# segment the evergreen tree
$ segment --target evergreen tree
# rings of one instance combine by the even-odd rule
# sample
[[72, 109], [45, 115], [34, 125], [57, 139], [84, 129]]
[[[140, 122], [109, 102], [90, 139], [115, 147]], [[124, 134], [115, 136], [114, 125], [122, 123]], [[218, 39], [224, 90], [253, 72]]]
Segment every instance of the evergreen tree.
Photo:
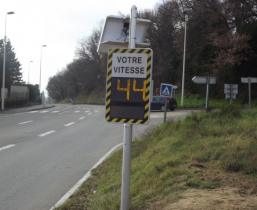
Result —
[[[10, 88], [10, 85], [15, 84], [24, 84], [24, 81], [22, 80], [21, 65], [17, 58], [16, 59], [16, 55], [9, 39], [7, 39], [6, 50], [5, 70], [5, 86], [6, 88]], [[4, 45], [4, 40], [0, 40], [0, 84], [2, 88], [3, 65]]]

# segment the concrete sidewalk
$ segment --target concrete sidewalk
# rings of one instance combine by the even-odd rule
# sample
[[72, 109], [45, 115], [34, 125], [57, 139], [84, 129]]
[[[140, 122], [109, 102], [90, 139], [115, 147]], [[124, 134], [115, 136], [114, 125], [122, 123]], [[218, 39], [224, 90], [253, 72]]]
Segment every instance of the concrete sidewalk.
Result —
[[19, 113], [32, 111], [37, 110], [46, 109], [51, 108], [55, 106], [54, 104], [39, 104], [41, 105], [36, 105], [24, 107], [18, 108], [7, 108], [4, 110], [0, 110], [0, 115], [3, 114], [15, 114]]

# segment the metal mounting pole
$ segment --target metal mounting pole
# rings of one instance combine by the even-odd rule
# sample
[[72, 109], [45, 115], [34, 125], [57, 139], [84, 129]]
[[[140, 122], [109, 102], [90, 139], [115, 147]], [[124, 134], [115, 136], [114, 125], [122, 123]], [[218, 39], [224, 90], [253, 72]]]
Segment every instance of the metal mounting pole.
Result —
[[251, 108], [251, 79], [249, 76], [248, 81], [249, 95], [249, 108]]
[[165, 102], [164, 115], [164, 124], [166, 122], [167, 108], [167, 98], [165, 96], [164, 100], [165, 98]]
[[232, 85], [230, 83], [230, 106], [232, 106], [233, 101], [232, 94], [233, 96], [232, 91]]
[[121, 202], [121, 210], [127, 210], [129, 209], [129, 205], [130, 185], [130, 181], [131, 161], [131, 152], [132, 136], [132, 132], [133, 126], [130, 124], [124, 124], [124, 137], [123, 154], [123, 158], [122, 177], [122, 183]]
[[[124, 124], [124, 136], [123, 155], [122, 176], [121, 198], [121, 210], [127, 210], [129, 209], [129, 205], [130, 185], [130, 181], [131, 161], [131, 153], [132, 135], [133, 125], [131, 124]], [[137, 9], [135, 5], [133, 5], [131, 9], [130, 27], [130, 31], [129, 36], [130, 36], [129, 43], [129, 48], [135, 48], [136, 46], [136, 27]]]
[[208, 103], [209, 99], [208, 101], [209, 97], [209, 87], [210, 81], [210, 77], [208, 77], [206, 78], [207, 82], [206, 95], [206, 107], [205, 107], [207, 112], [208, 109]]
[[184, 45], [183, 60], [183, 64], [182, 79], [182, 89], [181, 102], [181, 106], [183, 106], [184, 96], [184, 91], [185, 75], [185, 67], [186, 51], [186, 38], [187, 26], [188, 16], [189, 15], [185, 14], [185, 25], [184, 40]]

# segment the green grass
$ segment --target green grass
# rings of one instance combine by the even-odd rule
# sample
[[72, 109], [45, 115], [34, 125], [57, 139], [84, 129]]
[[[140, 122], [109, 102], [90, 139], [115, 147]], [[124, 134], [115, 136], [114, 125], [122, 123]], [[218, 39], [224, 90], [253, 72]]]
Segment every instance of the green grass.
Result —
[[[198, 108], [205, 109], [206, 103], [206, 99], [204, 96], [204, 98], [197, 94], [193, 95], [185, 95], [183, 103], [183, 106], [181, 106], [181, 94], [179, 93], [180, 94], [176, 94], [176, 98], [178, 106], [178, 107], [183, 108]], [[219, 99], [209, 98], [208, 103], [208, 107], [209, 109], [220, 108], [230, 107], [230, 106], [238, 108], [247, 108], [249, 107], [248, 100], [246, 104], [240, 99], [236, 99], [232, 100], [232, 105], [230, 105], [230, 101], [229, 99], [225, 99], [225, 95], [224, 94], [224, 99]], [[257, 100], [252, 100], [252, 107], [257, 107]]]
[[[207, 189], [219, 186], [220, 183], [201, 179], [199, 174], [182, 167], [183, 165], [196, 162], [203, 163], [210, 161], [215, 161], [216, 166], [226, 171], [235, 172], [240, 172], [249, 175], [249, 177], [256, 177], [257, 173], [257, 119], [257, 109], [239, 109], [235, 107], [227, 107], [229, 108], [217, 109], [207, 112], [204, 111], [197, 114], [192, 114], [188, 116], [183, 120], [179, 120], [175, 122], [169, 121], [155, 128], [142, 139], [133, 141], [132, 148], [131, 176], [130, 193], [130, 209], [149, 209], [154, 203], [168, 197], [167, 202], [175, 200], [178, 193], [189, 188]], [[113, 155], [107, 160], [92, 172], [92, 177], [86, 181], [77, 193], [72, 196], [67, 203], [58, 209], [88, 209], [92, 210], [103, 209], [120, 209], [121, 185], [122, 149]]]

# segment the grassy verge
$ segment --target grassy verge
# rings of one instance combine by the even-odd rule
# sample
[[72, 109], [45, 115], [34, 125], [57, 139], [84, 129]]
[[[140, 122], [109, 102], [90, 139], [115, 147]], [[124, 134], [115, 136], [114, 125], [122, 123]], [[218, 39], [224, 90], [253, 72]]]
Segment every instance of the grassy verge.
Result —
[[96, 90], [92, 91], [89, 95], [84, 96], [80, 96], [75, 99], [75, 103], [90, 104], [94, 104], [101, 105], [105, 104], [105, 90], [101, 91], [102, 90]]
[[[256, 177], [257, 173], [257, 136], [256, 125], [257, 109], [238, 109], [234, 107], [228, 107], [230, 108], [218, 109], [208, 112], [204, 112], [189, 115], [182, 121], [169, 121], [157, 127], [153, 130], [143, 139], [134, 141], [132, 145], [132, 154], [130, 200], [130, 209], [159, 209], [171, 202], [177, 199], [178, 193], [184, 191], [189, 188], [206, 189], [212, 189], [219, 186], [219, 181], [201, 179], [200, 175], [184, 168], [182, 166], [189, 163], [206, 163], [210, 161], [214, 162], [215, 167], [221, 168], [225, 171], [245, 173], [251, 177]], [[121, 182], [122, 150], [117, 152], [92, 172], [92, 177], [88, 179], [76, 193], [62, 206], [57, 209], [90, 209], [94, 210], [99, 209], [120, 209]]]
[[[191, 95], [185, 96], [183, 106], [181, 106], [181, 94], [176, 94], [176, 98], [178, 106], [178, 107], [183, 108], [200, 108], [204, 109], [205, 107], [206, 102], [206, 98], [203, 98], [196, 94], [197, 95]], [[217, 99], [209, 98], [209, 102], [208, 106], [210, 109], [217, 108], [226, 108], [230, 107], [230, 100], [228, 99]], [[243, 103], [242, 100], [238, 99], [234, 99], [232, 102], [232, 107], [241, 108], [245, 108], [249, 107], [248, 100], [247, 103]], [[253, 100], [252, 103], [252, 107], [257, 107], [257, 100]]]
[[[205, 109], [206, 99], [207, 98], [203, 98], [196, 94], [197, 95], [191, 95], [185, 96], [183, 106], [181, 106], [181, 93], [176, 93], [175, 97], [177, 101], [178, 108], [196, 108]], [[90, 94], [86, 95], [77, 96], [75, 99], [75, 104], [93, 104], [104, 105], [105, 103], [105, 90], [99, 90], [99, 89], [91, 92]], [[214, 99], [210, 98], [209, 101], [209, 109], [222, 108], [226, 108], [231, 107], [229, 99]], [[243, 103], [240, 99], [234, 99], [232, 103], [232, 107], [237, 108], [248, 108], [249, 106], [248, 101], [247, 103]], [[252, 107], [257, 107], [257, 100], [253, 100], [252, 103]], [[62, 101], [58, 103], [70, 103], [69, 99], [65, 99]]]

